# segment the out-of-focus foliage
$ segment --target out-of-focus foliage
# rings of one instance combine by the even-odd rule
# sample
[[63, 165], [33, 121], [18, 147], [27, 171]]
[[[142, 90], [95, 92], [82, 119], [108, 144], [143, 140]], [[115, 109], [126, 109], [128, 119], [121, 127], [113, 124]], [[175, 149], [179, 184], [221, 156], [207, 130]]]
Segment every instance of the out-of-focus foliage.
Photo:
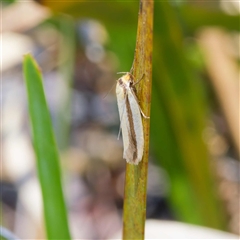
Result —
[[179, 7], [179, 13], [183, 21], [184, 27], [184, 29], [188, 32], [193, 34], [197, 31], [202, 27], [210, 26], [214, 26], [224, 28], [228, 30], [238, 31], [240, 30], [239, 23], [239, 16], [234, 15], [232, 16], [225, 14], [219, 10], [203, 7], [197, 7], [193, 5], [187, 5], [183, 4], [183, 5]]
[[8, 5], [13, 3], [17, 1], [15, 0], [4, 0], [0, 1], [5, 5]]
[[204, 128], [206, 109], [204, 105], [204, 98], [203, 91], [199, 77], [193, 73], [190, 65], [186, 60], [183, 45], [183, 33], [176, 14], [174, 10], [170, 5], [162, 3], [157, 3], [155, 13], [155, 22], [161, 23], [161, 26], [155, 28], [154, 57], [153, 105], [152, 110], [152, 126], [151, 130], [152, 144], [159, 161], [168, 171], [171, 176], [172, 191], [170, 197], [175, 207], [175, 212], [186, 221], [218, 228], [224, 228], [224, 215], [217, 199], [216, 190], [212, 176], [210, 171], [209, 160], [207, 149], [202, 139], [202, 133]]

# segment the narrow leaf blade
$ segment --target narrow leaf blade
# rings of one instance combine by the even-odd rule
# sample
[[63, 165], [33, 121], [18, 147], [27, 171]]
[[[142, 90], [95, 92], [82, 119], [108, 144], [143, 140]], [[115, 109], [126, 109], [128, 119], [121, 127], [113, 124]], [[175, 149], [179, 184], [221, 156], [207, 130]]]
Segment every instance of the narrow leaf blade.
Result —
[[32, 129], [33, 141], [36, 155], [38, 175], [40, 182], [42, 192], [44, 209], [46, 231], [48, 239], [70, 239], [70, 235], [68, 225], [66, 209], [63, 195], [59, 162], [59, 158], [54, 136], [50, 116], [45, 97], [43, 88], [41, 72], [37, 64], [31, 55], [28, 54], [24, 56], [24, 65], [23, 63], [25, 81], [28, 98], [30, 120]]

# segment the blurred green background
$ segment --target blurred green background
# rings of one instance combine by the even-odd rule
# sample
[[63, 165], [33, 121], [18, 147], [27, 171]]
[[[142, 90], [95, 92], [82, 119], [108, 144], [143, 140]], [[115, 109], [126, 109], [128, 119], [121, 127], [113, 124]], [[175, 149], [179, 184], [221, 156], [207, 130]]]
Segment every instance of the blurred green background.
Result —
[[[134, 56], [139, 1], [97, 1], [65, 2], [43, 1], [39, 3], [32, 2], [4, 1], [2, 5], [2, 40], [3, 117], [2, 134], [3, 157], [2, 161], [3, 173], [1, 178], [3, 189], [1, 199], [3, 212], [2, 224], [22, 238], [35, 238], [43, 236], [42, 218], [40, 198], [28, 202], [27, 198], [36, 196], [31, 189], [38, 189], [34, 167], [34, 156], [31, 144], [26, 109], [26, 98], [21, 73], [21, 54], [31, 51], [42, 69], [45, 90], [60, 154], [63, 171], [64, 189], [68, 207], [70, 228], [76, 238], [80, 235], [85, 237], [101, 239], [111, 237], [121, 226], [121, 215], [123, 200], [124, 164], [122, 157], [122, 144], [117, 138], [119, 122], [114, 91], [105, 96], [117, 78], [116, 72], [130, 70]], [[156, 1], [154, 9], [153, 76], [152, 94], [150, 158], [147, 218], [168, 219], [206, 226], [239, 234], [238, 206], [239, 170], [239, 108], [238, 104], [239, 68], [239, 6], [233, 1], [200, 2], [196, 1]], [[32, 227], [30, 232], [23, 229], [24, 224]], [[108, 226], [101, 230], [101, 221]], [[33, 201], [37, 204], [35, 208], [31, 206]], [[77, 229], [82, 225], [84, 229]]]

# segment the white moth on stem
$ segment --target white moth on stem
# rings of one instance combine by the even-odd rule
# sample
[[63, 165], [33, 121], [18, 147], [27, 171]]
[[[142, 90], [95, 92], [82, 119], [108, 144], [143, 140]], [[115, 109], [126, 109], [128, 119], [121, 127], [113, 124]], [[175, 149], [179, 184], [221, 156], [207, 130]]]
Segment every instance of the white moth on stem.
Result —
[[117, 80], [116, 91], [118, 107], [120, 119], [120, 130], [122, 130], [123, 144], [124, 148], [123, 157], [128, 163], [137, 165], [141, 161], [143, 156], [144, 146], [144, 140], [143, 127], [141, 115], [145, 118], [150, 118], [145, 116], [143, 112], [140, 107], [138, 100], [135, 93], [136, 92], [135, 85], [141, 81], [142, 79], [134, 83], [134, 78], [131, 73], [127, 72], [126, 74]]

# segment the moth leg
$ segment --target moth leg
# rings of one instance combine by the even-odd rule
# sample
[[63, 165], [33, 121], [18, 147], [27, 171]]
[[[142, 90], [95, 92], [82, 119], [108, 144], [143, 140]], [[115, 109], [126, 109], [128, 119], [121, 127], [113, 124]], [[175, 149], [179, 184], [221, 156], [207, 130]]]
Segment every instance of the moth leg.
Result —
[[142, 115], [145, 119], [150, 119], [150, 117], [146, 116], [143, 112], [139, 105], [138, 106], [140, 111]]
[[134, 98], [137, 103], [139, 109], [142, 115], [145, 119], [149, 119], [151, 117], [146, 116], [143, 112], [139, 104], [139, 102], [133, 90], [131, 88], [131, 92], [134, 97]]
[[137, 85], [142, 79], [143, 81], [143, 79], [145, 75], [145, 72], [140, 79], [138, 81], [133, 84], [133, 86]]

